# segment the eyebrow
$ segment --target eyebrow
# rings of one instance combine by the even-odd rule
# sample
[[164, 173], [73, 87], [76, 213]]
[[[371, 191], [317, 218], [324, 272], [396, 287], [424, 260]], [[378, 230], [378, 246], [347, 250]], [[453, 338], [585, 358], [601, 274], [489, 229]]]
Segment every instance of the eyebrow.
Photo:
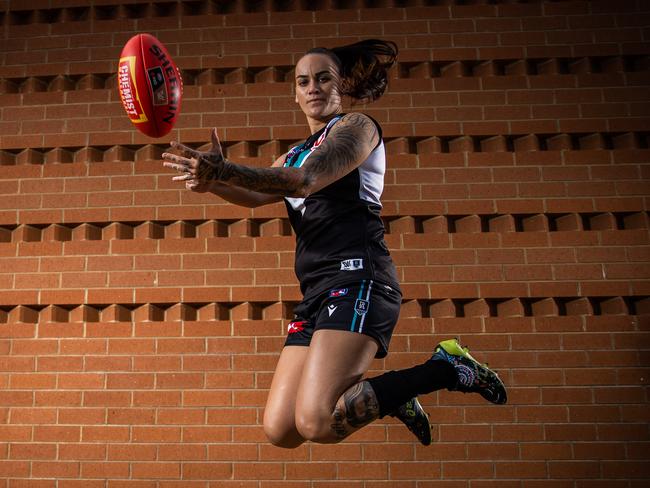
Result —
[[[316, 72], [316, 76], [319, 76], [323, 74], [330, 74], [330, 71], [328, 70], [323, 70], [317, 73]], [[308, 75], [298, 75], [297, 74], [296, 79], [301, 78], [307, 78], [310, 76]]]

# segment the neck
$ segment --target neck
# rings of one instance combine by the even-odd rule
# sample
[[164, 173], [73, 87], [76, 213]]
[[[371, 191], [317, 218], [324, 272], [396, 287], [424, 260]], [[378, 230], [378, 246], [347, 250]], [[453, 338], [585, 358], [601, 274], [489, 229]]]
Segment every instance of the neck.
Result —
[[310, 129], [311, 135], [317, 132], [327, 125], [333, 118], [339, 115], [339, 113], [334, 113], [323, 119], [314, 119], [307, 116], [307, 121]]

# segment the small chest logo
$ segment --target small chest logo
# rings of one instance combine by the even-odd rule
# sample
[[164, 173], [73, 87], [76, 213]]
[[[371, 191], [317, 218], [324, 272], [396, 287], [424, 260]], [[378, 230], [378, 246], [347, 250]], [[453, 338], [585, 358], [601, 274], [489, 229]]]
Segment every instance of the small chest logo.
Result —
[[363, 259], [349, 259], [341, 261], [341, 265], [340, 270], [345, 271], [352, 271], [359, 270], [363, 269]]

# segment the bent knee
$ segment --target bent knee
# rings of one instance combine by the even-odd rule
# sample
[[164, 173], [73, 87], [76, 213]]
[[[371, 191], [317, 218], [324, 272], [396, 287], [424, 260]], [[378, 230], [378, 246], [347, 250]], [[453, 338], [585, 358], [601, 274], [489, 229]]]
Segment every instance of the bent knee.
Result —
[[305, 440], [299, 433], [294, 426], [286, 426], [276, 422], [264, 420], [263, 430], [269, 442], [276, 447], [291, 449], [300, 446]]
[[320, 415], [313, 414], [309, 415], [301, 415], [296, 417], [296, 426], [297, 430], [304, 439], [307, 440], [318, 443], [335, 443], [340, 441], [341, 439], [336, 436], [332, 429], [332, 419], [331, 415]]

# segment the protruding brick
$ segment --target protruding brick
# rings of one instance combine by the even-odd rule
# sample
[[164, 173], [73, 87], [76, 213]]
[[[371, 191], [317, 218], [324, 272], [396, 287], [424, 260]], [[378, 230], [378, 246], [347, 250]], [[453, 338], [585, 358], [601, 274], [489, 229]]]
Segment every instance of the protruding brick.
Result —
[[599, 133], [589, 134], [590, 135], [583, 136], [578, 139], [579, 148], [582, 150], [606, 149], [606, 143], [605, 139], [602, 134]]
[[559, 59], [555, 58], [551, 58], [541, 62], [536, 65], [536, 70], [539, 75], [555, 75], [563, 73], [563, 66]]
[[118, 222], [113, 222], [108, 225], [102, 229], [102, 239], [108, 240], [115, 239], [132, 239], [134, 236], [134, 228], [130, 225], [124, 223]]
[[102, 310], [101, 309], [100, 318], [102, 322], [132, 322], [132, 313], [130, 309], [122, 305], [118, 304], [111, 304]]
[[473, 138], [469, 136], [460, 136], [449, 141], [448, 145], [450, 153], [465, 152], [475, 152], [475, 142]]
[[631, 132], [626, 133], [622, 134], [612, 137], [612, 143], [613, 149], [640, 149], [640, 140], [637, 133]]
[[237, 304], [230, 308], [230, 320], [234, 321], [239, 320], [249, 320], [253, 319], [254, 313], [252, 305], [248, 302], [242, 302], [244, 303]]
[[490, 317], [490, 307], [487, 301], [483, 299], [479, 299], [466, 302], [463, 306], [463, 315], [466, 317]]
[[19, 90], [23, 93], [30, 93], [43, 92], [47, 90], [47, 84], [44, 80], [37, 77], [28, 77], [21, 85]]
[[503, 69], [504, 75], [509, 76], [524, 76], [530, 74], [530, 68], [527, 59], [522, 59], [511, 62], [505, 65]]
[[210, 303], [197, 308], [197, 320], [202, 321], [222, 320], [224, 319], [221, 308], [218, 303]]
[[77, 241], [96, 240], [102, 240], [102, 231], [101, 227], [88, 223], [82, 223], [74, 228], [72, 231], [72, 239]]
[[482, 232], [482, 222], [480, 216], [476, 215], [470, 215], [459, 218], [453, 219], [453, 229], [455, 232], [470, 233], [478, 233]]
[[46, 153], [43, 161], [47, 164], [58, 163], [72, 163], [74, 159], [74, 155], [71, 151], [61, 148], [54, 148]]
[[154, 160], [161, 160], [162, 153], [164, 152], [162, 148], [156, 145], [151, 144], [147, 144], [139, 149], [135, 152], [135, 162]]
[[400, 317], [407, 318], [418, 318], [422, 317], [422, 307], [419, 301], [415, 299], [411, 300], [407, 300], [402, 302], [400, 310]]
[[48, 305], [40, 311], [39, 316], [39, 322], [69, 322], [69, 310], [57, 305]]
[[59, 224], [52, 224], [43, 229], [42, 234], [42, 241], [68, 241], [72, 239], [72, 230], [67, 226]]
[[21, 323], [38, 323], [39, 317], [39, 313], [37, 310], [24, 305], [18, 305], [10, 310], [9, 312], [7, 321], [10, 323], [14, 322]]
[[449, 299], [442, 299], [444, 300], [439, 300], [432, 303], [428, 306], [428, 316], [435, 318], [456, 317], [458, 314], [456, 304], [453, 300]]
[[276, 302], [264, 307], [262, 311], [262, 320], [276, 320], [285, 319], [289, 317], [287, 310], [286, 304], [282, 302]]
[[279, 236], [286, 236], [291, 234], [291, 227], [290, 222], [286, 219], [281, 218], [277, 218], [264, 222], [259, 225], [259, 232], [260, 236], [264, 237]]
[[604, 212], [606, 213], [597, 214], [589, 217], [589, 228], [592, 230], [617, 230], [617, 222], [616, 217], [613, 213], [609, 212]]
[[521, 218], [521, 227], [524, 232], [549, 232], [549, 222], [547, 216], [543, 214], [534, 214], [536, 215], [526, 216]]
[[159, 223], [153, 222], [148, 221], [141, 224], [134, 228], [134, 238], [139, 239], [160, 239], [164, 237], [164, 229]]
[[444, 145], [442, 140], [439, 136], [434, 136], [422, 140], [417, 142], [416, 145], [418, 154], [423, 154], [438, 153], [443, 152]]
[[0, 165], [12, 165], [16, 164], [16, 155], [13, 153], [8, 151], [0, 150]]
[[236, 68], [228, 72], [225, 76], [225, 84], [250, 83], [253, 81], [253, 76], [247, 68], [241, 67], [240, 68]]
[[530, 134], [528, 135], [516, 138], [513, 143], [514, 149], [516, 152], [537, 151], [540, 149], [539, 138], [534, 134]]
[[629, 315], [629, 308], [624, 298], [619, 296], [620, 297], [614, 297], [602, 300], [599, 304], [600, 312], [603, 315]]
[[646, 229], [650, 228], [650, 218], [647, 212], [644, 211], [630, 214], [623, 217], [623, 225], [624, 229]]
[[64, 91], [73, 90], [75, 87], [75, 82], [69, 77], [65, 75], [60, 74], [55, 77], [49, 84], [47, 88], [49, 92], [50, 91]]
[[498, 317], [521, 317], [525, 316], [525, 308], [523, 303], [521, 299], [517, 298], [501, 301], [496, 304], [496, 311]]
[[591, 59], [587, 57], [584, 57], [573, 61], [569, 63], [569, 71], [574, 74], [586, 74], [593, 73], [594, 69], [593, 64]]
[[231, 237], [245, 236], [254, 237], [259, 235], [259, 224], [251, 219], [243, 219], [235, 221], [228, 226], [228, 236]]
[[12, 242], [37, 242], [42, 240], [42, 228], [38, 226], [23, 224], [15, 228], [12, 234]]
[[386, 154], [406, 154], [410, 152], [410, 143], [408, 138], [404, 137], [395, 138], [385, 142]]
[[97, 75], [91, 73], [83, 76], [77, 81], [76, 86], [76, 90], [92, 90], [101, 89], [105, 88], [104, 83], [104, 79]]
[[178, 238], [192, 238], [196, 236], [196, 227], [192, 224], [188, 222], [184, 221], [177, 221], [165, 226], [165, 238], [169, 239]]
[[468, 75], [468, 67], [461, 61], [456, 61], [443, 65], [440, 69], [440, 73], [442, 77], [462, 77]]
[[531, 311], [533, 316], [558, 316], [560, 311], [558, 304], [553, 298], [544, 298], [539, 300], [533, 301], [531, 305]]
[[134, 151], [124, 146], [116, 145], [104, 151], [103, 158], [103, 162], [110, 162], [133, 161], [134, 159]]
[[30, 148], [27, 148], [22, 151], [16, 155], [15, 160], [16, 164], [42, 164], [44, 159], [43, 153]]
[[582, 220], [580, 215], [575, 213], [566, 214], [557, 216], [553, 219], [553, 229], [559, 231], [568, 231], [581, 230], [583, 229]]
[[196, 231], [197, 237], [201, 238], [224, 237], [228, 237], [228, 224], [223, 221], [208, 220], [196, 226]]
[[80, 162], [89, 163], [102, 161], [104, 153], [100, 149], [93, 147], [84, 147], [75, 152], [74, 157], [74, 163]]
[[573, 142], [571, 136], [568, 134], [560, 134], [546, 139], [546, 146], [548, 150], [555, 151], [569, 150], [573, 149]]
[[446, 216], [440, 215], [425, 219], [422, 222], [422, 229], [424, 233], [449, 233], [449, 224]]
[[497, 76], [499, 73], [499, 66], [492, 60], [488, 60], [480, 63], [476, 65], [472, 68], [472, 72], [474, 76], [480, 76], [484, 77], [489, 76]]
[[585, 297], [581, 297], [568, 301], [565, 303], [566, 315], [593, 315], [594, 311], [593, 306], [589, 299]]
[[480, 141], [481, 151], [484, 152], [503, 152], [508, 151], [508, 141], [506, 137], [502, 135], [499, 135], [484, 139]]
[[255, 83], [265, 83], [280, 82], [284, 80], [284, 73], [276, 67], [272, 66], [255, 73], [254, 78]]
[[164, 321], [192, 321], [196, 320], [197, 316], [197, 312], [196, 308], [184, 303], [177, 303], [166, 309], [164, 313]]
[[391, 234], [397, 234], [416, 233], [416, 223], [414, 218], [410, 216], [405, 216], [389, 221], [388, 227]]
[[100, 313], [98, 309], [94, 307], [84, 304], [83, 304], [76, 307], [69, 311], [69, 322], [98, 322], [100, 317]]
[[490, 232], [513, 232], [516, 230], [515, 219], [512, 215], [507, 214], [494, 217], [489, 219], [488, 224]]
[[136, 322], [163, 321], [165, 317], [164, 316], [164, 310], [160, 307], [154, 304], [148, 304], [144, 304], [138, 307], [133, 310], [133, 321]]

